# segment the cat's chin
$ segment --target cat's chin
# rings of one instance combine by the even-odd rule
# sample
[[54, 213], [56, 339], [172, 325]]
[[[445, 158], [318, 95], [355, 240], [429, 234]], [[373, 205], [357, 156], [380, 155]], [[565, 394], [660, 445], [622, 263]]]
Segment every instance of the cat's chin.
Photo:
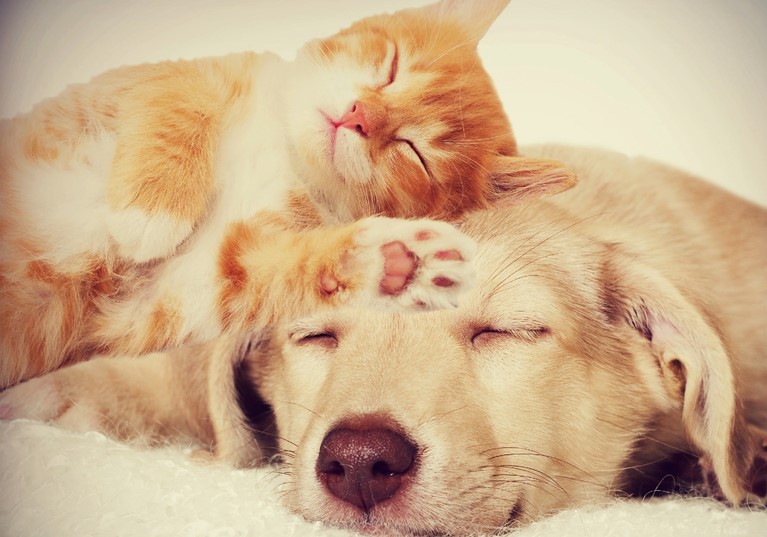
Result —
[[[338, 187], [344, 185], [344, 181], [335, 165], [331, 151], [334, 150], [335, 140], [331, 138], [330, 130], [323, 118], [323, 123], [318, 123], [315, 127], [306, 131], [299, 137], [294, 137], [293, 143], [289, 144], [289, 154], [294, 178], [312, 192], [322, 191], [325, 196], [338, 196]], [[334, 209], [321, 199], [315, 199], [323, 206], [329, 209]]]
[[316, 146], [320, 149], [327, 148], [324, 153], [328, 166], [334, 170], [338, 185], [343, 185], [347, 183], [346, 177], [360, 177], [369, 173], [370, 163], [361, 155], [364, 150], [363, 143], [359, 138], [359, 134], [340, 126], [332, 116], [320, 110], [320, 114], [325, 121], [319, 137], [323, 140]]
[[307, 187], [312, 194], [314, 201], [333, 214], [341, 221], [346, 221], [369, 215], [368, 211], [358, 211], [359, 207], [349, 207], [350, 190], [356, 188], [368, 178], [373, 176], [373, 165], [365, 156], [364, 140], [360, 139], [358, 134], [348, 129], [336, 127], [330, 116], [321, 111], [317, 111], [316, 117], [293, 146], [292, 157], [294, 169], [297, 179]]
[[336, 148], [336, 142], [338, 131], [337, 124], [333, 118], [321, 110], [320, 111], [321, 116], [325, 119], [325, 127], [323, 130], [323, 134], [328, 138], [328, 147], [327, 156], [331, 163], [333, 162]]

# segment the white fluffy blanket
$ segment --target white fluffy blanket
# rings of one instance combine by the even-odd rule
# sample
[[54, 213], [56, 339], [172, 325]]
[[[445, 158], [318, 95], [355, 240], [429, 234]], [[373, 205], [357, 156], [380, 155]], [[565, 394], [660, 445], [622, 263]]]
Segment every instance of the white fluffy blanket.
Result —
[[[353, 533], [307, 522], [284, 509], [280, 503], [280, 477], [271, 469], [239, 470], [192, 461], [180, 448], [140, 449], [116, 443], [97, 433], [75, 433], [59, 430], [39, 423], [20, 420], [0, 423], [0, 535], [11, 537], [43, 536], [58, 537], [180, 536], [197, 537], [280, 537], [289, 536], [352, 537]], [[767, 536], [767, 511], [730, 510], [713, 501], [700, 499], [665, 499], [646, 501], [624, 501], [597, 508], [566, 511], [515, 532], [515, 537], [642, 536], [654, 537]]]

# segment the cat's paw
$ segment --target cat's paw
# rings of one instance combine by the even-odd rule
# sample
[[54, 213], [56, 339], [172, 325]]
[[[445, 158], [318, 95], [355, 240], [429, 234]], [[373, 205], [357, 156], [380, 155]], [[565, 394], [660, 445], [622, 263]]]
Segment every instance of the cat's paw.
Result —
[[128, 208], [122, 210], [110, 212], [107, 218], [108, 231], [117, 244], [119, 255], [138, 263], [147, 262], [156, 259], [166, 258], [174, 253], [179, 245], [193, 232], [192, 222], [175, 219], [169, 216], [161, 215], [149, 215], [137, 208]]
[[360, 228], [355, 237], [356, 248], [353, 255], [358, 266], [362, 267], [364, 281], [359, 300], [378, 305], [408, 309], [437, 309], [457, 306], [459, 297], [474, 284], [475, 273], [472, 263], [476, 250], [475, 242], [452, 225], [442, 222], [430, 220], [408, 220], [374, 217], [359, 221]]

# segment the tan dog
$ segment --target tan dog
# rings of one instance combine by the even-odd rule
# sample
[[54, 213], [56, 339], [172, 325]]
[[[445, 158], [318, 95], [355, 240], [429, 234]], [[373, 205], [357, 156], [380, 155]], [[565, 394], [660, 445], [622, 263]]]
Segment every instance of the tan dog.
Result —
[[54, 420], [67, 427], [105, 430], [122, 438], [191, 436], [211, 445], [215, 456], [241, 466], [260, 460], [273, 437], [292, 478], [286, 498], [290, 508], [309, 518], [337, 525], [410, 534], [467, 534], [527, 522], [558, 509], [602, 501], [610, 495], [651, 490], [671, 471], [736, 505], [765, 493], [767, 428], [767, 317], [767, 210], [655, 163], [592, 150], [548, 148], [533, 153], [567, 163], [580, 177], [580, 186], [553, 199], [470, 216], [462, 228], [479, 241], [479, 285], [458, 310], [412, 314], [341, 310], [279, 326], [273, 333], [219, 339], [215, 344], [134, 359], [93, 360], [17, 386], [2, 395], [0, 415]]

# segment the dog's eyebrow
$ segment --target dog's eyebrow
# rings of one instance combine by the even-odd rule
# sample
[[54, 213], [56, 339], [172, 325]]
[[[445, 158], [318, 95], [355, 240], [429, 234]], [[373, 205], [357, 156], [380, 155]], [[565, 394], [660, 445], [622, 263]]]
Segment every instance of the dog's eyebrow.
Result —
[[287, 325], [287, 329], [290, 330], [306, 329], [310, 327], [315, 327], [318, 325], [325, 324], [328, 316], [326, 315], [314, 315], [316, 316], [305, 317], [295, 320], [291, 322]]
[[516, 327], [520, 329], [538, 329], [550, 326], [543, 311], [536, 309], [534, 311], [528, 308], [514, 308], [515, 304], [506, 305], [502, 307], [493, 303], [494, 294], [490, 293], [483, 294], [478, 302], [475, 312], [467, 316], [475, 324], [491, 325], [496, 324], [499, 328], [506, 327]]

